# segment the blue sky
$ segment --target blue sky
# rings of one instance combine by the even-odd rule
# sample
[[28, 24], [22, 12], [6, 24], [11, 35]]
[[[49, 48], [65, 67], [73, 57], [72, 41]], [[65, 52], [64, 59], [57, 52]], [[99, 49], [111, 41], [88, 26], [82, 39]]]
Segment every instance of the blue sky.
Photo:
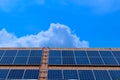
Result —
[[45, 46], [54, 47], [120, 47], [120, 1], [118, 0], [0, 0], [0, 47], [41, 47]]

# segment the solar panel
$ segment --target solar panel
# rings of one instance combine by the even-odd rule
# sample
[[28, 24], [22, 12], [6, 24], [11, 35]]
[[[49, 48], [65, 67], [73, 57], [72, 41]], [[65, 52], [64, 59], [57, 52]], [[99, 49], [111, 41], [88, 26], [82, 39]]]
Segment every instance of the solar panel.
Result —
[[27, 61], [28, 57], [16, 57], [13, 64], [19, 65], [23, 65], [27, 63]]
[[39, 70], [26, 70], [24, 75], [23, 78], [24, 79], [38, 79], [39, 75]]
[[4, 80], [6, 78], [9, 71], [10, 70], [4, 69], [0, 69], [0, 80]]
[[64, 62], [62, 62], [64, 66], [64, 64], [67, 65], [74, 65], [75, 63], [75, 58], [73, 57], [63, 57], [62, 61]]
[[3, 57], [0, 62], [1, 65], [11, 65], [13, 63], [14, 57]]
[[90, 57], [100, 57], [99, 52], [97, 51], [86, 51], [89, 58]]
[[90, 65], [89, 61], [87, 57], [76, 57], [77, 66], [78, 65]]
[[22, 79], [22, 78], [24, 71], [25, 70], [19, 70], [13, 69], [15, 70], [10, 70], [9, 74], [7, 79]]
[[50, 50], [49, 53], [49, 65], [56, 65], [54, 64], [59, 65], [104, 65], [102, 66], [108, 65], [112, 65], [116, 66], [120, 65], [120, 57], [115, 57], [119, 55], [118, 54], [120, 55], [120, 51], [104, 51], [92, 50], [94, 51], [90, 50], [92, 51], [87, 50], [89, 51], [79, 50], [60, 50], [62, 51], [58, 50]]
[[120, 70], [48, 70], [48, 80], [119, 80], [120, 78]]
[[79, 75], [80, 79], [81, 80], [95, 80], [94, 77], [92, 70], [78, 70]]
[[49, 58], [48, 62], [49, 60], [48, 64], [51, 65], [60, 65], [61, 63], [61, 57], [49, 57]]
[[4, 50], [0, 50], [0, 58], [2, 56], [5, 51]]
[[19, 55], [19, 57], [23, 57], [24, 56], [25, 57], [26, 55], [26, 57], [30, 55], [30, 50], [19, 50], [17, 54], [17, 58]]
[[5, 50], [7, 51], [1, 50], [0, 53], [1, 57], [0, 55], [0, 65], [40, 65], [41, 63], [42, 50]]
[[41, 57], [29, 57], [29, 59], [28, 64], [31, 65], [40, 65], [41, 63]]
[[42, 55], [42, 50], [31, 50], [30, 58], [31, 57], [41, 57]]
[[116, 57], [120, 57], [120, 51], [112, 51], [113, 55]]
[[73, 57], [74, 55], [72, 50], [62, 50], [62, 57]]
[[61, 51], [59, 50], [50, 50], [49, 52], [49, 56], [52, 57], [61, 57]]
[[5, 55], [4, 53], [4, 57], [8, 57], [12, 56], [12, 57], [16, 56], [17, 52], [17, 50], [6, 50]]
[[74, 49], [75, 56], [78, 57], [87, 57], [86, 52], [85, 51], [75, 50]]
[[107, 71], [103, 70], [94, 70], [94, 73], [96, 80], [111, 80], [111, 79]]
[[68, 80], [66, 79], [70, 80], [68, 79], [74, 79], [72, 80], [76, 79], [74, 80], [78, 79], [78, 75], [77, 70], [63, 70], [64, 80]]
[[31, 70], [33, 69], [29, 70], [31, 69], [10, 69], [12, 70], [8, 69], [0, 69], [0, 80], [20, 80], [18, 79], [23, 80], [25, 79], [26, 80], [28, 79], [31, 80], [33, 79], [38, 80], [39, 74], [40, 71], [35, 69]]
[[120, 80], [120, 70], [109, 70], [109, 72], [111, 76], [112, 80]]
[[48, 80], [62, 80], [62, 70], [48, 70]]
[[89, 57], [89, 58], [91, 65], [104, 65], [104, 64], [101, 58], [99, 57]]

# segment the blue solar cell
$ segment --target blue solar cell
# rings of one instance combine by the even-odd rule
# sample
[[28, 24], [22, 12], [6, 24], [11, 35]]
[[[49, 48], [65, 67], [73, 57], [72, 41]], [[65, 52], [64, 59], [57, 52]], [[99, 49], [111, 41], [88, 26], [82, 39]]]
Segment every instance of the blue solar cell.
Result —
[[0, 69], [0, 80], [4, 80], [6, 78], [9, 71], [10, 70], [4, 69]]
[[38, 79], [39, 75], [39, 70], [26, 70], [23, 78], [26, 79]]
[[63, 57], [62, 60], [63, 62], [62, 63], [67, 65], [71, 65], [75, 64], [75, 60], [74, 56], [72, 57]]
[[88, 56], [91, 57], [99, 57], [100, 56], [98, 51], [86, 51]]
[[13, 63], [14, 57], [3, 57], [0, 62], [0, 64], [7, 64], [8, 65]]
[[26, 64], [28, 57], [16, 57], [14, 63], [12, 63], [18, 65], [22, 65]]
[[105, 70], [94, 70], [94, 72], [96, 80], [111, 80], [109, 75], [107, 71]]
[[113, 57], [103, 57], [103, 60], [106, 65], [117, 65], [117, 63]]
[[119, 66], [120, 64], [120, 57], [116, 57], [117, 62], [118, 60]]
[[29, 57], [29, 59], [28, 64], [33, 65], [40, 65], [41, 63], [41, 57]]
[[41, 57], [42, 55], [42, 50], [31, 50], [31, 52], [30, 56], [37, 57]]
[[22, 78], [24, 71], [25, 70], [19, 70], [15, 69], [17, 70], [11, 70], [8, 76], [8, 79], [22, 79]]
[[99, 65], [104, 64], [101, 58], [99, 57], [89, 57], [89, 59], [92, 65]]
[[87, 57], [76, 57], [77, 66], [78, 65], [83, 65], [84, 64], [89, 65], [89, 62]]
[[62, 57], [73, 57], [74, 56], [73, 51], [71, 51], [63, 50], [62, 53]]
[[50, 50], [49, 53], [49, 57], [61, 57], [61, 51], [59, 50]]
[[92, 70], [80, 70], [78, 71], [79, 73], [80, 80], [95, 80], [93, 74]]
[[63, 72], [64, 80], [69, 79], [76, 79], [74, 80], [78, 79], [78, 77], [77, 70], [63, 70]]
[[17, 52], [17, 50], [7, 50], [4, 55], [4, 57], [7, 56], [5, 57], [12, 56], [16, 56]]
[[111, 76], [112, 80], [120, 80], [120, 70], [110, 70], [109, 72]]
[[62, 80], [62, 70], [48, 70], [48, 80]]
[[77, 50], [78, 51], [74, 51], [76, 57], [86, 57], [87, 56], [85, 51], [81, 51]]
[[55, 65], [56, 63], [56, 65], [61, 64], [61, 57], [49, 57], [49, 64], [51, 64]]
[[30, 50], [19, 50], [17, 56], [21, 57], [19, 56], [23, 57], [21, 56], [27, 56], [25, 57], [29, 56], [30, 52]]
[[0, 58], [2, 56], [5, 51], [4, 50], [0, 50]]
[[113, 57], [113, 56], [110, 51], [99, 51], [102, 57]]
[[113, 55], [116, 57], [120, 57], [120, 51], [112, 51]]

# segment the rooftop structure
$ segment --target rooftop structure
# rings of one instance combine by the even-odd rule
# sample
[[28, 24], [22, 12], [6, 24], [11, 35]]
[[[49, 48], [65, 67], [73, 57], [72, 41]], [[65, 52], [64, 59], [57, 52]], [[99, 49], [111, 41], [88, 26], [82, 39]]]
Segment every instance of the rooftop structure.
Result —
[[28, 80], [32, 79], [39, 80], [120, 80], [120, 48], [0, 48], [0, 80], [12, 80], [16, 79], [23, 80]]

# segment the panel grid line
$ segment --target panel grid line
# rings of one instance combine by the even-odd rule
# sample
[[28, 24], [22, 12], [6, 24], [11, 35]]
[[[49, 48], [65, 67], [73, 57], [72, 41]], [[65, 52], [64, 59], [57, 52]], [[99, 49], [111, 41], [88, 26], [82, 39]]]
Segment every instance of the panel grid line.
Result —
[[119, 63], [114, 55], [112, 51], [110, 51], [117, 64], [119, 65]]
[[18, 52], [18, 49], [16, 53], [16, 54], [13, 60], [12, 64], [14, 64], [14, 62], [17, 56]]
[[103, 63], [105, 66], [105, 63], [98, 49], [98, 52]]

